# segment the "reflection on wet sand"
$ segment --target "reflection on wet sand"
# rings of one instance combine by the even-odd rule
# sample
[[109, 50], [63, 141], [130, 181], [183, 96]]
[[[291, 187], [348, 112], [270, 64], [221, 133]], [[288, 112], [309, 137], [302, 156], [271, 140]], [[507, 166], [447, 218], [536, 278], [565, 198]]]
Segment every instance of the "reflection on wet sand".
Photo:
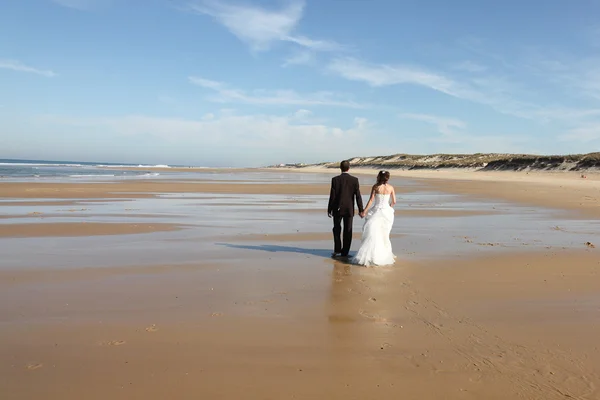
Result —
[[331, 274], [331, 286], [328, 307], [328, 316], [332, 358], [333, 363], [341, 367], [352, 367], [352, 361], [356, 364], [356, 360], [366, 357], [372, 361], [377, 359], [379, 350], [384, 350], [389, 346], [388, 339], [390, 332], [390, 304], [384, 300], [390, 289], [394, 290], [397, 296], [397, 289], [386, 284], [386, 275], [392, 272], [389, 268], [375, 269], [356, 266], [338, 260], [333, 266]]

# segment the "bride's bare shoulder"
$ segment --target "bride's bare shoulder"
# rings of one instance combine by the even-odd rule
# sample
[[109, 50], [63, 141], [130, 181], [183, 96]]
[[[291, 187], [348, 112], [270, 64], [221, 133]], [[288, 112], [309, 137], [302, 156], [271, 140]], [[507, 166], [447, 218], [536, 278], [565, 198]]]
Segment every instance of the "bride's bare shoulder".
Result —
[[391, 194], [395, 192], [395, 190], [393, 186], [389, 184], [387, 184], [386, 187], [385, 193], [387, 194]]

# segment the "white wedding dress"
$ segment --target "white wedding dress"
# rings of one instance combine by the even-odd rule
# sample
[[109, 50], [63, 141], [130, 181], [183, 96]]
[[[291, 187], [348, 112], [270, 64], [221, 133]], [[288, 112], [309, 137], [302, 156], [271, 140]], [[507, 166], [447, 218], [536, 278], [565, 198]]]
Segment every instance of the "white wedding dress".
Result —
[[361, 245], [356, 255], [353, 257], [352, 262], [359, 265], [368, 266], [385, 266], [394, 264], [396, 257], [393, 253], [390, 239], [390, 235], [394, 220], [394, 210], [390, 204], [390, 194], [376, 194], [372, 205], [366, 215], [363, 228]]

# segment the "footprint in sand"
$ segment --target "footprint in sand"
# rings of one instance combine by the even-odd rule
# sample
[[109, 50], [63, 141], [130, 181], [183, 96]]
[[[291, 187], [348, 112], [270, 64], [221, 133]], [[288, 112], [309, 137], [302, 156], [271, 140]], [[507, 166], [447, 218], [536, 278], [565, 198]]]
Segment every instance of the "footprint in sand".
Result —
[[389, 320], [378, 315], [373, 315], [369, 314], [362, 310], [360, 310], [359, 313], [361, 316], [367, 319], [380, 323], [385, 323]]
[[43, 364], [39, 363], [29, 363], [31, 364], [27, 364], [26, 367], [27, 370], [35, 370], [39, 369], [43, 367]]
[[144, 329], [146, 330], [144, 331], [148, 332], [153, 333], [158, 331], [159, 330], [156, 326], [155, 324], [152, 325], [148, 327]]
[[113, 341], [109, 341], [101, 342], [100, 345], [113, 346], [120, 346], [125, 344], [127, 342], [123, 340], [115, 340]]

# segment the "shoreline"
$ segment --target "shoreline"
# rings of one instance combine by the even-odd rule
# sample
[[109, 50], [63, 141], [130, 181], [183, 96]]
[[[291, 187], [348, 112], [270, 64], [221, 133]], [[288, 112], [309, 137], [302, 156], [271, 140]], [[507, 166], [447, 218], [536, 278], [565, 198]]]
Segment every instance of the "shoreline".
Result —
[[[437, 191], [489, 199], [495, 199], [529, 205], [574, 211], [582, 217], [600, 219], [600, 174], [590, 174], [583, 178], [573, 172], [498, 172], [446, 170], [422, 171], [391, 170], [393, 185], [396, 178], [408, 179], [421, 184], [419, 188], [396, 185], [397, 194], [408, 193], [418, 190]], [[27, 204], [30, 199], [53, 199], [56, 205], [67, 199], [80, 200], [125, 200], [133, 198], [156, 198], [159, 193], [199, 193], [221, 195], [229, 194], [318, 195], [328, 196], [329, 183], [274, 183], [249, 182], [217, 183], [212, 181], [192, 180], [180, 182], [153, 180], [132, 180], [128, 181], [93, 183], [76, 182], [62, 183], [26, 182], [0, 182], [0, 197], [10, 204]], [[239, 169], [240, 172], [266, 173], [315, 174], [335, 176], [340, 170], [320, 167], [308, 167], [304, 168]], [[375, 177], [377, 170], [358, 168], [351, 168], [350, 173], [357, 175], [361, 179], [363, 199], [368, 196], [368, 183], [364, 181], [369, 175]], [[28, 204], [44, 205], [33, 201]]]

